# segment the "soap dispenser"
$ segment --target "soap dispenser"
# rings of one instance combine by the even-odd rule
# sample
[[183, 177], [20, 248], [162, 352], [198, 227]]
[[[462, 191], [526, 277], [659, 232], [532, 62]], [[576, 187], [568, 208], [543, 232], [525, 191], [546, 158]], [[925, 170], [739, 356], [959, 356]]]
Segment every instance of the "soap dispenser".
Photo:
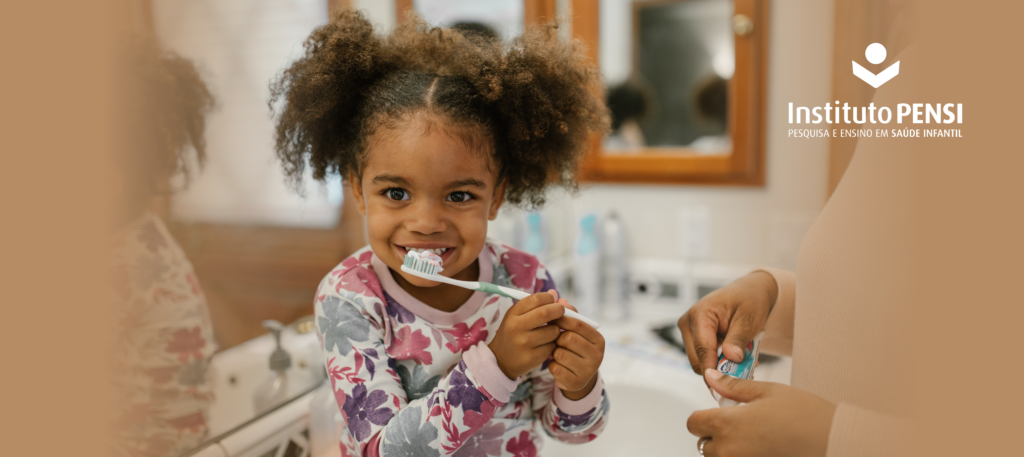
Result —
[[269, 362], [271, 372], [268, 378], [257, 387], [253, 397], [256, 413], [261, 413], [282, 403], [288, 398], [288, 370], [291, 366], [291, 356], [281, 346], [281, 332], [284, 327], [280, 322], [273, 320], [265, 320], [262, 325], [273, 334], [276, 344], [276, 348], [271, 355]]

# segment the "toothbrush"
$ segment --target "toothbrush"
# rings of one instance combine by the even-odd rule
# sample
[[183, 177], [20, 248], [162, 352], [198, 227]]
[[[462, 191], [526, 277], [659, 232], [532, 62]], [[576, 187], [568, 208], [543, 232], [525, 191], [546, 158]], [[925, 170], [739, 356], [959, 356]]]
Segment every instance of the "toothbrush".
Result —
[[[444, 283], [471, 290], [497, 294], [511, 298], [518, 301], [526, 298], [531, 294], [514, 289], [478, 281], [463, 281], [450, 278], [438, 274], [441, 270], [441, 259], [437, 256], [430, 253], [421, 253], [414, 251], [409, 251], [404, 260], [401, 270], [419, 277], [430, 280]], [[600, 328], [600, 324], [569, 309], [565, 309], [565, 315], [575, 318], [591, 326], [596, 329]]]

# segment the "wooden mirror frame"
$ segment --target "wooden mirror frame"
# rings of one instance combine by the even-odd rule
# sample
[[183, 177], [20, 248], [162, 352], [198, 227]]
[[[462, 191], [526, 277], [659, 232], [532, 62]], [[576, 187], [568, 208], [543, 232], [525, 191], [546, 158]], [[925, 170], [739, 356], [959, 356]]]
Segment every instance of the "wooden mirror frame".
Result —
[[[734, 0], [734, 15], [744, 15], [750, 19], [753, 27], [746, 36], [735, 35], [736, 64], [734, 76], [729, 82], [729, 123], [733, 149], [731, 154], [708, 155], [696, 153], [686, 147], [668, 148], [642, 148], [639, 153], [621, 154], [605, 154], [600, 137], [592, 138], [589, 152], [581, 167], [580, 179], [589, 182], [607, 182], [763, 186], [765, 182], [765, 131], [768, 46], [769, 0]], [[572, 34], [586, 44], [588, 57], [597, 65], [600, 45], [599, 0], [572, 0]], [[557, 16], [557, 0], [524, 0], [524, 25], [529, 26], [549, 21]], [[397, 23], [404, 22], [405, 10], [413, 8], [413, 0], [395, 0]], [[634, 11], [641, 6], [689, 0], [650, 0], [633, 3]]]
[[[581, 169], [581, 180], [593, 182], [605, 182], [763, 186], [765, 181], [765, 130], [767, 81], [769, 0], [734, 0], [734, 16], [743, 15], [751, 19], [753, 27], [746, 36], [735, 35], [736, 64], [734, 76], [729, 82], [729, 123], [733, 149], [731, 154], [708, 155], [696, 153], [686, 147], [670, 148], [642, 148], [640, 153], [620, 154], [605, 154], [600, 137], [591, 142], [591, 150]], [[600, 43], [599, 12], [599, 0], [573, 0], [573, 35], [586, 43], [590, 57], [597, 63]], [[638, 7], [686, 0], [654, 0], [633, 3], [634, 18]]]

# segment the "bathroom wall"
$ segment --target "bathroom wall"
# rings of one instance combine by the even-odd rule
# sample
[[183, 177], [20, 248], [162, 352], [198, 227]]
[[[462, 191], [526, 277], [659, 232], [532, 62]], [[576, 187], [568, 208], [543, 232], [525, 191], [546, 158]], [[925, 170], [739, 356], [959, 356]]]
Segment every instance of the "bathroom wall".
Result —
[[[771, 4], [767, 139], [767, 185], [757, 188], [694, 186], [584, 184], [577, 196], [553, 195], [545, 212], [551, 239], [551, 255], [568, 254], [575, 229], [574, 216], [588, 210], [607, 211], [614, 209], [625, 222], [628, 234], [627, 243], [632, 256], [665, 259], [679, 259], [680, 233], [679, 213], [687, 207], [705, 207], [710, 214], [711, 238], [710, 256], [702, 260], [710, 263], [750, 265], [768, 264], [794, 268], [799, 241], [827, 199], [828, 140], [787, 138], [786, 111], [789, 102], [810, 105], [829, 100], [831, 89], [833, 2], [816, 0], [773, 0]], [[386, 29], [394, 26], [394, 7], [392, 2], [361, 0], [354, 4], [367, 12], [372, 21]], [[510, 211], [496, 226], [505, 224], [516, 215]], [[506, 232], [499, 227], [491, 232], [499, 235]]]
[[[789, 102], [822, 102], [830, 97], [833, 9], [833, 2], [816, 0], [772, 0], [771, 5], [767, 137], [767, 184], [762, 188], [692, 186], [584, 184], [577, 198], [558, 197], [547, 213], [552, 226], [561, 226], [552, 242], [552, 250], [568, 253], [575, 227], [563, 215], [590, 210], [606, 211], [614, 209], [626, 223], [629, 248], [633, 256], [666, 259], [679, 258], [680, 234], [679, 212], [686, 207], [707, 207], [711, 218], [711, 250], [706, 262], [723, 264], [770, 265], [794, 268], [800, 240], [827, 199], [828, 140], [787, 138], [786, 111]], [[606, 77], [613, 78], [617, 73], [605, 71]]]

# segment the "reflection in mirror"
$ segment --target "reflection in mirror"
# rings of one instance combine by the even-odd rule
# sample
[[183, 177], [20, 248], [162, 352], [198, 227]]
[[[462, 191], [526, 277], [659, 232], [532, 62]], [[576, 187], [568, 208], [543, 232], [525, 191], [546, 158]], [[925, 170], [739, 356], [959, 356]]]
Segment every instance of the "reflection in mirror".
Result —
[[472, 0], [414, 0], [414, 9], [429, 24], [444, 27], [450, 27], [479, 34], [486, 37], [498, 37], [505, 41], [521, 34], [523, 30], [523, 0], [490, 0], [486, 1]]
[[[125, 39], [123, 68], [119, 75], [124, 102], [118, 114], [125, 134], [123, 151], [117, 157], [118, 215], [109, 235], [108, 267], [111, 273], [114, 346], [112, 378], [117, 455], [181, 456], [270, 413], [315, 388], [325, 377], [319, 342], [310, 323], [314, 290], [325, 273], [363, 243], [361, 231], [346, 231], [362, 219], [343, 217], [340, 181], [323, 186], [307, 178], [304, 195], [289, 188], [273, 153], [274, 128], [267, 105], [269, 80], [299, 54], [306, 36], [327, 20], [327, 0], [291, 0], [264, 2], [237, 0], [137, 0], [147, 5], [140, 14], [151, 14], [148, 27]], [[269, 318], [288, 324], [281, 333], [280, 347], [289, 353], [290, 363], [283, 376], [270, 369], [276, 342], [259, 324]], [[264, 380], [277, 389], [261, 397], [256, 393]]]
[[611, 153], [629, 153], [652, 147], [707, 154], [728, 154], [732, 149], [728, 121], [729, 82], [735, 70], [735, 54], [732, 24], [733, 6], [731, 0], [638, 1], [620, 0], [602, 0], [602, 12], [629, 9], [629, 13], [602, 17], [602, 70], [608, 83], [608, 104], [612, 114], [612, 133], [604, 140], [605, 151]]

